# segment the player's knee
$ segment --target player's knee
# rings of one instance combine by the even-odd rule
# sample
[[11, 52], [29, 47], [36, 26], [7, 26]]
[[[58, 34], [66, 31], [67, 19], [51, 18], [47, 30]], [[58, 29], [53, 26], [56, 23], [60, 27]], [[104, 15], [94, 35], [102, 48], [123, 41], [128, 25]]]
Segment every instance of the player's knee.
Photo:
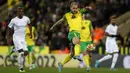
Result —
[[78, 37], [74, 37], [72, 40], [73, 44], [79, 44], [80, 42], [79, 38]]
[[118, 53], [115, 53], [114, 56], [117, 57], [119, 56]]
[[24, 51], [24, 56], [27, 56], [29, 54], [28, 51]]
[[107, 55], [109, 56], [107, 57], [112, 58], [112, 55], [110, 54]]

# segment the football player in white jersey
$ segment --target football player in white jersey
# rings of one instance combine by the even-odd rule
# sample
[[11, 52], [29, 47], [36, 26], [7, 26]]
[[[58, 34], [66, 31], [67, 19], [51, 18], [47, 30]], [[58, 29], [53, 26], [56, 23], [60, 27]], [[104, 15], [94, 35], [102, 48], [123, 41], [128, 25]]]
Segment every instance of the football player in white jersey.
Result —
[[9, 35], [11, 30], [13, 29], [14, 30], [13, 37], [13, 41], [15, 48], [18, 52], [19, 53], [18, 58], [19, 68], [19, 72], [25, 72], [23, 68], [24, 62], [24, 58], [27, 54], [28, 56], [28, 51], [25, 39], [26, 26], [28, 25], [30, 30], [30, 38], [32, 38], [32, 28], [30, 24], [30, 19], [26, 16], [23, 15], [23, 8], [22, 7], [18, 7], [17, 10], [17, 16], [12, 19], [11, 20], [8, 26], [9, 28], [7, 30], [7, 37], [6, 35], [7, 39]]
[[100, 63], [111, 58], [112, 58], [112, 62], [110, 70], [116, 70], [115, 67], [116, 61], [117, 63], [119, 48], [118, 50], [118, 46], [116, 42], [117, 33], [118, 27], [116, 24], [116, 16], [114, 15], [110, 17], [110, 23], [107, 27], [105, 31], [106, 36], [107, 36], [105, 45], [106, 47], [106, 51], [107, 55], [102, 58], [98, 60], [96, 60], [95, 67], [96, 69], [98, 67], [99, 63]]

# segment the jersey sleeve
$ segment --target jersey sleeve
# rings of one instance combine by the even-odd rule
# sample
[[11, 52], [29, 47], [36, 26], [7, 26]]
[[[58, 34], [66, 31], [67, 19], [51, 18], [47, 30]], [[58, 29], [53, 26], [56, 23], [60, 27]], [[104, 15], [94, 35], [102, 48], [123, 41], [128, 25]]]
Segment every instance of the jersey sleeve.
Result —
[[90, 30], [93, 30], [93, 27], [91, 22], [90, 20], [90, 25], [89, 26]]
[[66, 13], [63, 17], [63, 20], [66, 21], [67, 20], [66, 17]]
[[30, 20], [27, 16], [27, 24], [30, 24]]
[[13, 19], [12, 19], [9, 24], [8, 27], [11, 28], [14, 26], [14, 22]]
[[105, 32], [108, 33], [110, 32], [109, 26], [107, 26]]

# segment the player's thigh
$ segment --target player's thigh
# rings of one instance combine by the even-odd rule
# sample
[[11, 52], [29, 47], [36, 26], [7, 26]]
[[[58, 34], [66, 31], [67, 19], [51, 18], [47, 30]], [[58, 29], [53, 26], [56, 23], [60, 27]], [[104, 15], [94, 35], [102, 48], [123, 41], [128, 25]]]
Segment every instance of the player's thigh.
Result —
[[114, 41], [108, 41], [106, 44], [106, 52], [109, 53], [113, 53], [114, 52], [116, 48], [115, 49], [116, 45]]
[[116, 40], [113, 44], [113, 54], [115, 52], [119, 52], [119, 49], [117, 43], [116, 45]]
[[71, 32], [69, 32], [68, 37], [69, 41], [73, 42], [73, 44], [76, 44], [80, 42], [79, 37], [80, 39], [80, 33], [73, 31]]
[[17, 51], [21, 49], [23, 49], [22, 43], [21, 42], [22, 40], [18, 37], [13, 37], [13, 42]]
[[92, 45], [93, 46], [91, 41], [86, 41], [88, 42], [80, 42], [81, 50], [82, 51], [87, 51], [91, 50], [91, 46], [90, 49], [88, 46]]
[[104, 50], [108, 53], [111, 53], [111, 47], [112, 49], [111, 45], [112, 46], [110, 42], [108, 41], [107, 40], [105, 46], [106, 50]]
[[87, 47], [86, 42], [80, 42], [80, 48], [81, 52], [88, 50], [86, 48], [86, 45]]

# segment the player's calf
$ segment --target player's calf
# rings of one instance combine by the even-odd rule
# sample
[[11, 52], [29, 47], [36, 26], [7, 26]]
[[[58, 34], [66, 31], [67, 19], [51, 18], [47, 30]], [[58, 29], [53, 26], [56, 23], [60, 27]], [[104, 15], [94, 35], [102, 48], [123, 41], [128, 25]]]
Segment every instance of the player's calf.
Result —
[[25, 72], [23, 68], [24, 62], [24, 54], [23, 49], [18, 50], [19, 52], [18, 60], [19, 64], [19, 72]]

